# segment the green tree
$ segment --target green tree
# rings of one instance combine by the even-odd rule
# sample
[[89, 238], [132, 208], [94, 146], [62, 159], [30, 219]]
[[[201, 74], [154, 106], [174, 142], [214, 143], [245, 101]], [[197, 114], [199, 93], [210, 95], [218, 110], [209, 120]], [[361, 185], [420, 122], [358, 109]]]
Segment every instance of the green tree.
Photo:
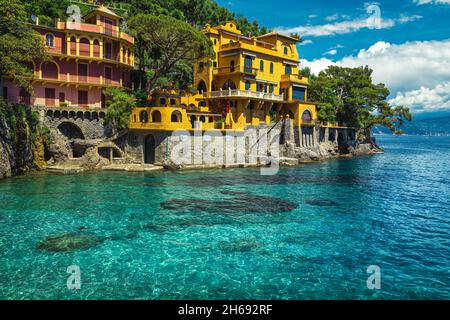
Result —
[[[212, 57], [213, 53], [212, 47], [209, 39], [203, 34], [187, 23], [168, 16], [138, 15], [130, 20], [129, 25], [131, 32], [135, 35], [137, 44], [138, 52], [142, 55], [138, 57], [138, 62], [144, 70], [152, 70], [146, 85], [146, 91], [151, 93], [159, 88], [157, 86], [159, 78], [167, 76], [179, 63], [183, 61], [192, 65], [195, 59], [200, 59], [208, 57]], [[150, 59], [141, 61], [147, 57]]]
[[380, 125], [384, 125], [396, 134], [401, 134], [401, 125], [406, 121], [411, 121], [412, 117], [408, 108], [401, 106], [393, 106], [387, 101], [390, 93], [384, 84], [374, 84], [372, 78], [373, 71], [368, 67], [350, 68], [346, 68], [335, 66], [331, 66], [320, 73], [318, 77], [312, 77], [310, 81], [309, 96], [310, 100], [318, 102], [318, 113], [321, 120], [333, 121], [337, 120], [350, 126], [355, 127], [364, 131], [366, 137], [369, 138], [371, 129], [375, 126]]
[[0, 0], [0, 79], [11, 79], [20, 86], [30, 91], [32, 90], [30, 82], [33, 72], [30, 66], [32, 62], [36, 62], [43, 61], [48, 59], [42, 40], [39, 34], [26, 24], [28, 16], [23, 2], [19, 0]]
[[106, 116], [106, 120], [114, 129], [119, 130], [123, 130], [128, 128], [129, 122], [130, 117], [132, 109], [136, 106], [136, 98], [132, 95], [122, 89], [114, 88], [109, 88], [104, 91], [104, 93], [106, 100], [107, 112]]

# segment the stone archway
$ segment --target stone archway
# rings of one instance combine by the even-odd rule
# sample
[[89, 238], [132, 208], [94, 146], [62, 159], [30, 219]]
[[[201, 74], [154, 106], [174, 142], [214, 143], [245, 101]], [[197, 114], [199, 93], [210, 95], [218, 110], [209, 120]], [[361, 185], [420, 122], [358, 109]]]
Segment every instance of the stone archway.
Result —
[[58, 125], [57, 128], [60, 133], [69, 140], [80, 139], [84, 140], [85, 136], [83, 132], [80, 127], [72, 122], [65, 121]]

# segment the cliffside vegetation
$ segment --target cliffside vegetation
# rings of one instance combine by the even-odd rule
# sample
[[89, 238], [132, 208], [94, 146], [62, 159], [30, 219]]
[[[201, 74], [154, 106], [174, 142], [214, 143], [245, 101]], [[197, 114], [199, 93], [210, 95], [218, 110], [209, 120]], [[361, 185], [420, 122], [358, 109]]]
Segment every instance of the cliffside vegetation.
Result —
[[39, 118], [37, 113], [32, 111], [29, 106], [21, 105], [8, 105], [4, 100], [0, 99], [0, 179], [9, 176], [26, 171], [31, 168], [39, 168], [44, 164], [45, 156], [45, 148], [52, 143], [48, 129], [39, 125]]

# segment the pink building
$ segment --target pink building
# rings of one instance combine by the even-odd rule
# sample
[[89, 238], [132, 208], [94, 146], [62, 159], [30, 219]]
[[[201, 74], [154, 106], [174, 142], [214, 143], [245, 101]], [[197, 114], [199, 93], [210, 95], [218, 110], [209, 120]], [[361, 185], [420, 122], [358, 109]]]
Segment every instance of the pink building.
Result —
[[55, 28], [40, 26], [38, 21], [33, 29], [39, 32], [52, 59], [51, 61], [40, 64], [35, 63], [29, 66], [34, 70], [33, 86], [34, 92], [32, 97], [26, 91], [8, 80], [3, 80], [3, 97], [12, 103], [23, 103], [35, 106], [56, 107], [105, 108], [105, 101], [102, 91], [108, 87], [130, 87], [130, 72], [134, 66], [133, 38], [120, 30], [119, 23], [120, 17], [105, 7], [99, 7], [83, 17], [84, 22], [80, 23], [72, 22], [57, 22]]

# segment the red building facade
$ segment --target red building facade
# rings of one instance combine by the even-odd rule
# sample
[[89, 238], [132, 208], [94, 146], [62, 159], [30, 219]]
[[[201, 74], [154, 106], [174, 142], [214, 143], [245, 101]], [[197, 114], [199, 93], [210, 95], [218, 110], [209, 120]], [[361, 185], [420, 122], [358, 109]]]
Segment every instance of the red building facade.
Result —
[[50, 55], [53, 60], [39, 64], [34, 62], [30, 67], [34, 70], [34, 76], [32, 82], [34, 90], [32, 97], [24, 90], [8, 80], [3, 80], [3, 97], [12, 103], [23, 103], [35, 106], [56, 107], [105, 108], [105, 100], [102, 93], [105, 88], [112, 87], [130, 87], [130, 72], [134, 66], [133, 38], [120, 30], [119, 22], [121, 18], [105, 7], [99, 7], [85, 16], [82, 23], [72, 22], [57, 22], [55, 28], [40, 26], [37, 22], [34, 28], [41, 36]]

